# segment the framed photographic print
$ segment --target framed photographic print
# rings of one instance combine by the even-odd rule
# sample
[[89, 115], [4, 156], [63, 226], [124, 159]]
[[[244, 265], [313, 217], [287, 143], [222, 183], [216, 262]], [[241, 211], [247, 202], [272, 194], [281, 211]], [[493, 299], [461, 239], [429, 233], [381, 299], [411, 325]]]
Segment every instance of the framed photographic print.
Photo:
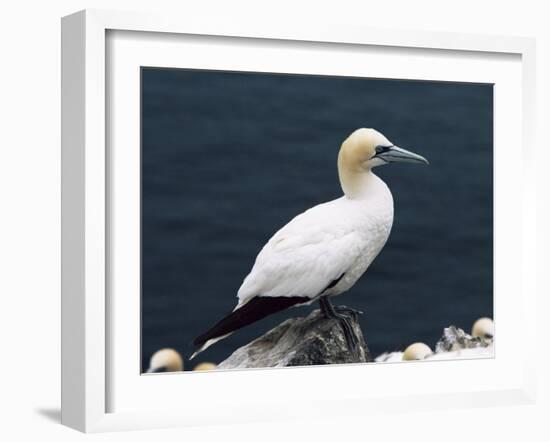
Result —
[[529, 174], [534, 87], [534, 43], [530, 39], [415, 32], [311, 26], [306, 29], [206, 21], [103, 11], [85, 11], [63, 18], [63, 44], [62, 423], [86, 432], [332, 415], [343, 414], [527, 402], [532, 400], [534, 381], [530, 359], [516, 357], [519, 344], [528, 354], [536, 296], [528, 253], [533, 244], [533, 204], [524, 191], [532, 178]]

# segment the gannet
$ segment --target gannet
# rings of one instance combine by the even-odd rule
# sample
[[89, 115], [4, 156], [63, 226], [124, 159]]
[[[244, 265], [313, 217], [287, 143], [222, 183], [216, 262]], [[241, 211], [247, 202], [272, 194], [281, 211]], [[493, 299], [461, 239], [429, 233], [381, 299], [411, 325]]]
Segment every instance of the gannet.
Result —
[[183, 361], [181, 356], [176, 350], [167, 348], [156, 351], [153, 355], [150, 360], [149, 367], [146, 373], [174, 372], [183, 371]]
[[425, 344], [420, 342], [416, 342], [408, 346], [404, 352], [402, 356], [402, 360], [405, 361], [419, 360], [423, 360], [427, 358], [433, 354], [433, 353], [429, 346]]
[[351, 348], [358, 344], [349, 320], [350, 309], [343, 310], [335, 307], [330, 303], [329, 298], [343, 293], [352, 287], [369, 266], [384, 246], [389, 236], [393, 221], [393, 198], [388, 186], [371, 171], [374, 167], [396, 162], [422, 163], [429, 164], [425, 158], [395, 145], [379, 132], [373, 129], [360, 128], [353, 132], [342, 144], [339, 151], [337, 163], [340, 182], [344, 195], [339, 198], [313, 207], [298, 215], [273, 235], [259, 253], [251, 270], [244, 280], [237, 294], [238, 302], [233, 311], [194, 341], [196, 350], [191, 359], [200, 352], [239, 329], [271, 314], [293, 306], [308, 304], [319, 299], [321, 309], [326, 317], [339, 319]]
[[494, 338], [494, 324], [492, 319], [485, 317], [479, 319], [473, 324], [472, 331], [472, 337], [489, 338]]
[[209, 362], [203, 362], [195, 366], [193, 370], [196, 371], [208, 371], [216, 369], [217, 365], [213, 363]]

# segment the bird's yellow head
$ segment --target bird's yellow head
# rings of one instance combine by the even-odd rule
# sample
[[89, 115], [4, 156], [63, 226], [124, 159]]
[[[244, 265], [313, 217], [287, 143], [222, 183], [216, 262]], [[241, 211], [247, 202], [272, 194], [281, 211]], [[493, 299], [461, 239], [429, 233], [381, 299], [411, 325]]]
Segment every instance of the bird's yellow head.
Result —
[[404, 352], [402, 358], [403, 361], [421, 360], [425, 359], [433, 353], [429, 346], [420, 342], [410, 344]]
[[387, 164], [391, 162], [404, 162], [429, 164], [425, 158], [419, 155], [394, 145], [382, 134], [374, 129], [361, 128], [354, 131], [343, 143], [340, 150], [338, 161], [339, 166], [358, 171], [366, 170], [376, 166]]
[[146, 373], [172, 372], [183, 371], [183, 360], [180, 354], [176, 350], [168, 348], [157, 351], [151, 358], [149, 368]]
[[339, 152], [338, 161], [338, 167], [340, 179], [345, 193], [351, 197], [361, 185], [362, 177], [374, 167], [387, 164], [393, 162], [404, 162], [429, 164], [425, 158], [419, 155], [399, 147], [390, 142], [384, 135], [374, 129], [368, 128], [362, 128], [356, 130], [343, 142]]
[[494, 328], [494, 323], [492, 319], [484, 317], [477, 320], [474, 324], [472, 328], [472, 337], [478, 337], [488, 339], [493, 337], [495, 333]]

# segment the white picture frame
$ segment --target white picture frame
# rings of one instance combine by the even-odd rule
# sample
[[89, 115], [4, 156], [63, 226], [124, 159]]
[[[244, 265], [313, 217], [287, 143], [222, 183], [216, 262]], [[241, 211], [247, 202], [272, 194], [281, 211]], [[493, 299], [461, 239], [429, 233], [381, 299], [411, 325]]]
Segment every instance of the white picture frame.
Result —
[[[533, 402], [535, 389], [533, 348], [528, 347], [535, 330], [536, 295], [534, 255], [535, 241], [535, 195], [523, 189], [534, 189], [533, 158], [533, 133], [535, 85], [535, 41], [527, 38], [385, 30], [309, 24], [306, 28], [280, 24], [238, 22], [218, 23], [191, 17], [167, 17], [148, 14], [92, 10], [87, 10], [62, 18], [62, 374], [62, 423], [81, 431], [90, 432], [280, 419], [302, 415], [322, 417], [336, 414], [334, 404], [338, 403], [337, 414], [363, 414], [378, 410], [393, 411], [494, 405]], [[385, 392], [377, 392], [375, 401], [361, 388], [351, 395], [336, 391], [325, 398], [310, 396], [306, 413], [298, 400], [285, 405], [281, 396], [265, 403], [254, 395], [270, 376], [274, 384], [288, 382], [308, 388], [307, 381], [314, 369], [329, 377], [338, 370], [352, 381], [364, 376], [364, 366], [337, 367], [300, 369], [272, 371], [194, 374], [194, 380], [185, 374], [174, 376], [158, 376], [143, 388], [156, 390], [162, 395], [177, 378], [187, 377], [187, 402], [196, 399], [195, 407], [175, 406], [112, 410], [109, 403], [109, 394], [113, 386], [109, 376], [113, 358], [109, 341], [109, 328], [114, 320], [108, 297], [110, 282], [108, 245], [113, 231], [108, 228], [109, 212], [117, 200], [110, 195], [107, 120], [109, 116], [108, 99], [110, 75], [106, 75], [109, 55], [107, 36], [110, 32], [136, 32], [176, 36], [215, 36], [228, 39], [247, 39], [316, 44], [335, 44], [353, 47], [400, 48], [404, 51], [419, 49], [431, 50], [433, 55], [448, 53], [469, 53], [481, 60], [491, 54], [508, 54], [518, 58], [521, 70], [520, 123], [516, 128], [522, 162], [518, 171], [524, 186], [517, 190], [522, 209], [515, 219], [516, 223], [502, 224], [502, 233], [519, 226], [521, 234], [513, 246], [520, 256], [519, 270], [511, 286], [519, 288], [513, 307], [522, 311], [515, 321], [527, 344], [522, 349], [524, 358], [512, 367], [501, 380], [485, 388], [460, 386], [454, 391], [408, 391], [399, 382]], [[197, 391], [212, 388], [210, 378], [218, 388], [228, 388], [229, 383], [249, 382], [251, 393], [231, 400], [231, 407], [209, 407], [199, 400]], [[408, 372], [416, 371], [418, 376], [446, 376], [457, 368], [450, 362], [425, 368], [408, 366]], [[502, 370], [502, 366], [488, 362], [484, 368], [479, 365], [460, 365], [466, 372]], [[404, 377], [403, 369], [394, 365], [370, 367], [371, 374], [385, 370]], [[496, 361], [507, 356], [506, 341], [497, 347]], [[505, 338], [510, 335], [506, 320], [496, 323]], [[497, 240], [494, 253], [506, 253]], [[502, 170], [510, 166], [502, 160]], [[497, 102], [494, 114], [500, 114]]]

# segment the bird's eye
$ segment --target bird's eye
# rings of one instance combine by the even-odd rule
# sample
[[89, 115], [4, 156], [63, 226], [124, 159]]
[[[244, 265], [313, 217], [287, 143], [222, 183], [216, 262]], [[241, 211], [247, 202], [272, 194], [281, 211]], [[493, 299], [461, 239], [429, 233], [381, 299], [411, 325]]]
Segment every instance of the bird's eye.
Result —
[[388, 150], [392, 146], [385, 146], [379, 145], [375, 147], [376, 154], [379, 154]]

